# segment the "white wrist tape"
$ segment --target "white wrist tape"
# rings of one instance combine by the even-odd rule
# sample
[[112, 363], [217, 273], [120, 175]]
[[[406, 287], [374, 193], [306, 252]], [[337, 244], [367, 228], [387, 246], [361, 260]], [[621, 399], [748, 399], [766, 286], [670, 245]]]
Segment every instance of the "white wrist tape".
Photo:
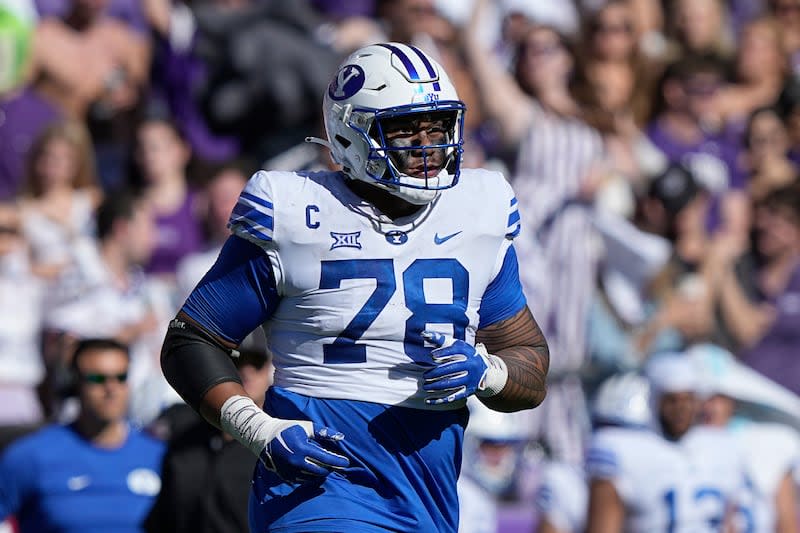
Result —
[[271, 417], [255, 404], [251, 398], [239, 395], [235, 395], [227, 399], [222, 406], [220, 416], [220, 424], [223, 430], [252, 451], [258, 457], [269, 442], [279, 435], [283, 430], [294, 425], [302, 426], [310, 438], [313, 434], [313, 425], [310, 421], [287, 420]]
[[497, 356], [488, 353], [485, 347], [481, 342], [475, 345], [476, 350], [486, 362], [487, 370], [475, 394], [480, 397], [489, 397], [494, 396], [501, 392], [508, 380], [508, 371], [507, 366], [503, 359]]

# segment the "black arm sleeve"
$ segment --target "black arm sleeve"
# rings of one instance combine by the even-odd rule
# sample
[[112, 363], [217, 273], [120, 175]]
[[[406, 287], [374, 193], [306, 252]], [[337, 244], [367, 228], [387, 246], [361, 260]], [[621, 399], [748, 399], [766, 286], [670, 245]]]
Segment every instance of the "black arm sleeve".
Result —
[[161, 353], [161, 366], [166, 379], [187, 404], [198, 410], [203, 397], [215, 385], [230, 381], [242, 383], [228, 350], [203, 331], [190, 323], [176, 318], [170, 322]]

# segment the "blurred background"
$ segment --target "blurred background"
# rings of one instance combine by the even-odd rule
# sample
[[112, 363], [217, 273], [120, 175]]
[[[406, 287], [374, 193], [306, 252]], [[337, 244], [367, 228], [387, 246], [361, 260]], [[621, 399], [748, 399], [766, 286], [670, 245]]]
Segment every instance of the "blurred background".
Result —
[[[743, 419], [780, 424], [797, 437], [800, 419], [800, 0], [158, 0], [0, 0], [0, 447], [48, 422], [68, 420], [75, 414], [65, 383], [71, 347], [80, 338], [109, 334], [132, 344], [130, 420], [145, 429], [179, 399], [162, 378], [158, 358], [167, 323], [211, 264], [227, 234], [226, 219], [248, 177], [258, 169], [307, 170], [336, 168], [322, 147], [304, 142], [305, 136], [323, 136], [321, 98], [339, 62], [360, 45], [392, 40], [416, 45], [444, 65], [467, 108], [464, 166], [501, 170], [516, 190], [524, 226], [516, 245], [528, 303], [551, 344], [550, 394], [541, 408], [514, 418], [513, 432], [474, 416], [475, 461], [465, 461], [465, 476], [495, 507], [487, 531], [532, 531], [545, 510], [538, 498], [553, 463], [580, 471], [592, 430], [592, 403], [599, 384], [613, 375], [639, 370], [658, 352], [687, 353], [700, 346], [719, 351], [739, 381], [728, 392]], [[717, 393], [707, 385], [696, 390], [701, 403]], [[741, 399], [738, 393], [758, 382], [757, 392]]]

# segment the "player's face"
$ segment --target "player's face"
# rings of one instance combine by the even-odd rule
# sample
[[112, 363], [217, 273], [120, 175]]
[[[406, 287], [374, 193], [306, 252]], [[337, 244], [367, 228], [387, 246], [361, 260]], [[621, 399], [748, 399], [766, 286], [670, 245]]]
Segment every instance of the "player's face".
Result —
[[704, 402], [701, 409], [701, 420], [706, 424], [718, 427], [725, 427], [733, 416], [736, 407], [735, 400], [727, 396], [721, 395], [713, 395]]
[[83, 413], [97, 420], [107, 423], [118, 421], [124, 418], [127, 412], [129, 399], [129, 387], [127, 381], [128, 365], [128, 357], [121, 351], [114, 349], [94, 349], [80, 354], [77, 380]]
[[660, 422], [665, 433], [672, 438], [679, 438], [689, 430], [694, 423], [696, 419], [698, 408], [698, 402], [696, 396], [693, 392], [669, 392], [662, 395], [660, 402]]
[[493, 494], [501, 494], [509, 489], [514, 482], [516, 470], [521, 451], [519, 446], [511, 443], [501, 442], [484, 441], [480, 444], [475, 462], [468, 467], [473, 474], [478, 478], [483, 486]]
[[432, 114], [428, 115], [413, 115], [388, 119], [382, 125], [387, 145], [396, 148], [409, 148], [390, 152], [394, 164], [401, 173], [416, 177], [436, 176], [445, 164], [445, 148], [428, 148], [424, 146], [445, 144], [449, 142], [450, 120], [444, 117]]

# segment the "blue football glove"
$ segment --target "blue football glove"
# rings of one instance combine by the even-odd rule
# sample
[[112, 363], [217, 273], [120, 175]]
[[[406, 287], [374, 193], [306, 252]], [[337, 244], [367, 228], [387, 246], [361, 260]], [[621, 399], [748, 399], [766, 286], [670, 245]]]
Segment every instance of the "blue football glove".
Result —
[[337, 448], [337, 443], [344, 439], [344, 435], [328, 428], [315, 428], [309, 421], [285, 420], [286, 428], [281, 430], [273, 439], [269, 441], [261, 453], [260, 458], [267, 469], [275, 473], [286, 482], [298, 484], [322, 479], [335, 470], [342, 470], [349, 465], [349, 459], [329, 448]]
[[493, 396], [502, 390], [508, 378], [508, 372], [503, 359], [488, 353], [482, 344], [473, 346], [461, 340], [456, 340], [449, 336], [431, 331], [424, 331], [422, 335], [424, 339], [438, 347], [430, 352], [435, 365], [423, 373], [424, 380], [423, 389], [431, 395], [424, 400], [428, 405], [438, 405], [462, 400], [473, 394], [480, 396]]

